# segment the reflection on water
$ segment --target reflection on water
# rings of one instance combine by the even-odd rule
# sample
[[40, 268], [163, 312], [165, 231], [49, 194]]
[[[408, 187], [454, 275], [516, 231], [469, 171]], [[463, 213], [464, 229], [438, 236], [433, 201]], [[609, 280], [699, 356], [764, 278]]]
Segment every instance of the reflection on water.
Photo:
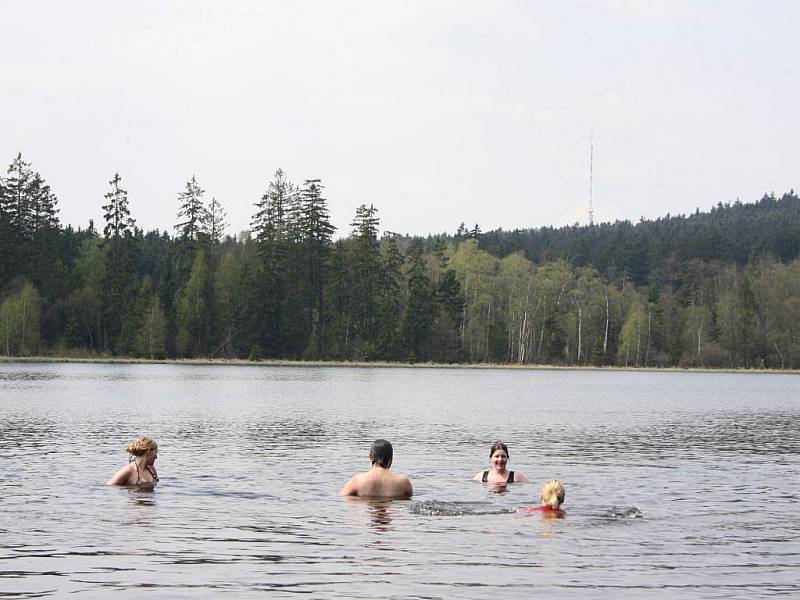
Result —
[[393, 500], [384, 500], [370, 499], [366, 501], [368, 509], [370, 521], [373, 530], [380, 533], [384, 533], [391, 530], [392, 517], [390, 510]]
[[0, 381], [11, 382], [25, 382], [30, 383], [40, 381], [48, 381], [58, 379], [59, 375], [57, 373], [42, 371], [7, 370], [3, 368], [4, 364], [0, 362]]
[[508, 490], [509, 485], [505, 482], [490, 482], [485, 485], [489, 491], [495, 494], [501, 495], [505, 494]]
[[[549, 597], [741, 597], [799, 594], [800, 530], [796, 377], [711, 374], [368, 369], [217, 367], [162, 365], [0, 365], [0, 595], [23, 598], [80, 595], [103, 598], [115, 591], [147, 592], [152, 597], [298, 595], [331, 598], [442, 598], [529, 597], [532, 589]], [[413, 500], [343, 499], [337, 493], [352, 473], [366, 466], [370, 441], [380, 436], [393, 441], [396, 471], [410, 475], [416, 492]], [[153, 489], [119, 488], [102, 485], [125, 461], [125, 446], [143, 433], [158, 439], [160, 484]], [[515, 464], [533, 483], [493, 487], [471, 481], [493, 440], [508, 441]], [[537, 504], [540, 484], [554, 476], [566, 482], [566, 519], [531, 518], [520, 509]]]

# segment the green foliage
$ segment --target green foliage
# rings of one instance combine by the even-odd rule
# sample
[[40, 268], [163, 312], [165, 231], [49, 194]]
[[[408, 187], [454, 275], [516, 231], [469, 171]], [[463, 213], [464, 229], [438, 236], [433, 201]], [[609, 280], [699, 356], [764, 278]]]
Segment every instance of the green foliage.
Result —
[[45, 351], [82, 355], [107, 352], [151, 358], [191, 356], [359, 359], [533, 364], [800, 368], [800, 199], [793, 191], [779, 198], [769, 194], [754, 204], [719, 205], [709, 212], [647, 221], [503, 232], [462, 225], [454, 236], [442, 234], [422, 239], [388, 233], [381, 237], [376, 207], [359, 205], [348, 236], [335, 240], [321, 181], [309, 178], [299, 189], [279, 169], [256, 206], [251, 235], [224, 237], [225, 213], [214, 197], [206, 208], [203, 193], [194, 176], [183, 191], [175, 234], [137, 229], [118, 173], [104, 199], [104, 231], [59, 226], [55, 194], [19, 153], [0, 182], [0, 295], [2, 351], [11, 354]]
[[208, 356], [209, 335], [208, 326], [210, 298], [209, 285], [209, 274], [204, 251], [199, 251], [197, 255], [188, 281], [179, 293], [176, 309], [177, 329], [176, 345], [178, 354], [182, 356]]
[[621, 331], [618, 352], [618, 360], [625, 366], [646, 366], [645, 358], [648, 341], [648, 312], [644, 300], [637, 294], [632, 306], [629, 310]]
[[462, 326], [462, 339], [468, 359], [475, 362], [489, 362], [493, 359], [489, 351], [489, 329], [492, 322], [492, 312], [498, 310], [495, 303], [494, 284], [498, 269], [499, 262], [497, 258], [478, 248], [478, 240], [469, 239], [458, 246], [449, 264], [456, 273], [465, 298], [465, 308]]
[[229, 250], [223, 256], [214, 274], [214, 290], [215, 314], [217, 318], [216, 345], [212, 355], [233, 358], [237, 356], [239, 345], [239, 316], [241, 308], [241, 297], [240, 293], [242, 269], [235, 252]]
[[112, 188], [105, 196], [108, 204], [102, 206], [106, 223], [104, 230], [104, 235], [106, 239], [123, 237], [132, 233], [135, 222], [130, 216], [130, 211], [128, 206], [127, 191], [121, 188], [121, 178], [118, 172], [109, 182]]
[[227, 215], [220, 202], [213, 196], [207, 208], [201, 215], [201, 231], [212, 244], [216, 244], [220, 242], [227, 226]]
[[166, 357], [166, 317], [162, 309], [158, 293], [154, 288], [150, 279], [146, 277], [139, 291], [137, 302], [139, 308], [138, 312], [137, 327], [131, 351], [134, 356], [151, 359], [161, 359]]
[[2, 352], [8, 356], [19, 356], [32, 355], [38, 353], [41, 312], [41, 303], [38, 291], [33, 284], [23, 279], [13, 286], [12, 291], [5, 297], [0, 305], [0, 343]]
[[124, 355], [130, 353], [133, 331], [131, 320], [127, 320], [128, 328], [123, 330], [126, 320], [126, 315], [135, 308], [133, 302], [138, 283], [133, 267], [134, 241], [132, 236], [134, 221], [130, 216], [126, 191], [120, 187], [121, 179], [118, 172], [109, 183], [112, 190], [104, 196], [109, 203], [103, 206], [106, 225], [104, 229], [103, 249], [104, 267], [101, 289], [102, 319], [102, 350], [107, 351], [113, 350], [118, 354]]
[[307, 344], [302, 355], [307, 358], [316, 358], [325, 356], [325, 333], [326, 319], [324, 294], [326, 277], [326, 272], [333, 234], [335, 228], [330, 222], [327, 200], [322, 195], [324, 188], [319, 179], [305, 180], [299, 196], [300, 200], [296, 215], [297, 221], [296, 229], [298, 233], [300, 244], [295, 248], [294, 253], [300, 276], [305, 278], [306, 286], [301, 282], [297, 289], [298, 294], [307, 324]]
[[178, 222], [174, 228], [180, 240], [192, 242], [198, 240], [200, 235], [203, 231], [203, 224], [208, 221], [207, 211], [203, 204], [203, 196], [205, 192], [198, 184], [194, 175], [186, 184], [184, 191], [179, 194], [179, 209], [177, 214]]
[[53, 269], [58, 257], [58, 220], [57, 199], [41, 175], [33, 171], [30, 163], [24, 161], [20, 152], [8, 168], [6, 177], [0, 179], [0, 260], [0, 286], [18, 276], [25, 276], [46, 293], [48, 300], [54, 296]]
[[431, 355], [430, 347], [432, 326], [434, 318], [434, 300], [433, 291], [422, 261], [421, 248], [415, 247], [411, 249], [410, 258], [408, 289], [405, 311], [402, 322], [402, 337], [409, 356], [415, 357], [410, 362], [418, 360], [429, 360]]

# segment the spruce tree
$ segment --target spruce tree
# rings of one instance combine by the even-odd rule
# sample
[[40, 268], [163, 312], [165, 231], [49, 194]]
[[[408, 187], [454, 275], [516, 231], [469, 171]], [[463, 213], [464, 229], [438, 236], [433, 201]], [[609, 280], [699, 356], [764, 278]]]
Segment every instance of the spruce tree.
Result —
[[202, 217], [201, 230], [212, 244], [218, 244], [221, 240], [228, 225], [226, 212], [216, 198], [213, 196], [210, 202]]
[[20, 152], [7, 169], [7, 176], [0, 181], [0, 256], [3, 260], [0, 269], [0, 283], [17, 275], [28, 275], [41, 291], [43, 287], [49, 289], [48, 281], [51, 269], [57, 254], [57, 242], [55, 234], [59, 226], [56, 207], [57, 199], [40, 174], [33, 171], [29, 162], [24, 161]]
[[406, 304], [402, 322], [402, 335], [409, 362], [414, 362], [418, 360], [428, 360], [430, 356], [430, 343], [431, 329], [434, 317], [434, 302], [433, 291], [424, 265], [421, 246], [417, 244], [411, 247], [409, 269], [408, 290]]
[[368, 346], [372, 346], [374, 342], [376, 311], [376, 293], [379, 288], [380, 270], [380, 251], [378, 237], [379, 220], [377, 216], [377, 210], [372, 206], [361, 205], [357, 208], [354, 220], [351, 224], [353, 228], [352, 236], [355, 242], [353, 260], [353, 296], [355, 300], [353, 322], [356, 328], [355, 332]]
[[[64, 282], [60, 280], [59, 241], [59, 222], [56, 195], [38, 172], [34, 174], [29, 190], [30, 212], [28, 255], [28, 274], [41, 293], [44, 302], [51, 302], [65, 293]], [[43, 325], [43, 333], [53, 333], [46, 330]], [[51, 342], [55, 336], [47, 335]]]
[[0, 210], [5, 214], [16, 242], [20, 243], [30, 238], [33, 230], [34, 189], [36, 184], [36, 177], [31, 168], [31, 163], [25, 162], [20, 153], [16, 157], [7, 170], [7, 176], [3, 182], [2, 206], [0, 206]]
[[127, 191], [121, 187], [121, 176], [116, 172], [110, 183], [112, 189], [104, 196], [108, 204], [103, 205], [105, 225], [103, 233], [103, 253], [105, 265], [102, 290], [103, 320], [104, 325], [102, 346], [105, 351], [113, 350], [119, 354], [127, 354], [130, 350], [132, 334], [123, 339], [120, 335], [126, 313], [133, 304], [136, 287], [136, 276], [133, 270], [133, 230], [135, 222], [130, 216], [128, 205]]
[[32, 235], [44, 230], [50, 230], [57, 229], [59, 226], [57, 203], [57, 199], [49, 186], [37, 171], [33, 177], [30, 188], [30, 231]]
[[251, 230], [260, 248], [260, 252], [271, 250], [272, 245], [289, 240], [287, 228], [291, 206], [298, 193], [297, 189], [287, 178], [282, 170], [278, 169], [260, 201], [255, 204], [257, 211], [253, 218], [251, 225]]
[[404, 258], [398, 246], [398, 236], [394, 234], [387, 234], [383, 239], [381, 245], [381, 278], [377, 301], [377, 325], [376, 338], [377, 356], [385, 360], [394, 360], [402, 358], [400, 329], [403, 307], [403, 284], [404, 280], [402, 269], [404, 262]]
[[203, 231], [203, 224], [208, 221], [207, 211], [203, 203], [203, 196], [205, 192], [198, 184], [194, 175], [186, 184], [185, 190], [179, 194], [179, 201], [180, 205], [177, 215], [178, 223], [174, 226], [178, 239], [183, 241], [196, 242]]
[[103, 205], [105, 225], [103, 233], [106, 240], [115, 239], [119, 239], [131, 234], [134, 228], [135, 222], [130, 216], [130, 211], [128, 205], [127, 191], [121, 188], [121, 178], [118, 171], [109, 182], [112, 190], [104, 195], [109, 204]]
[[287, 345], [287, 305], [289, 288], [286, 280], [287, 274], [290, 270], [290, 244], [297, 241], [292, 239], [298, 228], [295, 223], [298, 192], [282, 170], [278, 169], [264, 194], [256, 205], [257, 211], [251, 224], [263, 275], [259, 283], [259, 290], [262, 300], [259, 306], [259, 326], [260, 347], [267, 356], [279, 355]]
[[303, 299], [308, 323], [309, 339], [305, 352], [308, 357], [324, 356], [325, 323], [324, 306], [324, 292], [325, 270], [333, 233], [336, 229], [330, 222], [327, 200], [322, 195], [324, 187], [319, 179], [305, 180], [300, 196], [299, 230], [302, 241], [302, 254], [308, 285], [307, 294]]

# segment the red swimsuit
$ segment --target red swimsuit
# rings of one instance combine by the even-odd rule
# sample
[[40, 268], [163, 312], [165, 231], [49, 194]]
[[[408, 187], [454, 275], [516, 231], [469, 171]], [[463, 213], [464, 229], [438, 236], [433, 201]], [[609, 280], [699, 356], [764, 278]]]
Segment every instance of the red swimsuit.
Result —
[[530, 507], [524, 509], [525, 512], [530, 513], [537, 511], [541, 511], [548, 514], [559, 515], [565, 514], [565, 511], [559, 508], [553, 508], [548, 505], [538, 505], [540, 506]]

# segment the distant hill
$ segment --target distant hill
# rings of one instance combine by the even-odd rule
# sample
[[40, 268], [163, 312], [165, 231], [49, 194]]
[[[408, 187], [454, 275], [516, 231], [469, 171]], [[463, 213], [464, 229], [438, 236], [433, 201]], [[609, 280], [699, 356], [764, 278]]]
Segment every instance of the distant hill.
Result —
[[773, 195], [766, 195], [755, 203], [719, 204], [708, 212], [697, 212], [690, 215], [667, 215], [656, 220], [642, 220], [635, 224], [625, 221], [588, 226], [548, 227], [508, 231], [496, 230], [479, 234], [480, 248], [500, 258], [521, 250], [528, 259], [537, 264], [562, 258], [576, 266], [592, 266], [611, 281], [624, 277], [639, 285], [650, 283], [664, 284], [673, 279], [687, 262], [694, 259], [732, 263], [742, 266], [752, 257], [766, 255], [785, 263], [800, 256], [800, 198], [793, 190], [778, 199]]

